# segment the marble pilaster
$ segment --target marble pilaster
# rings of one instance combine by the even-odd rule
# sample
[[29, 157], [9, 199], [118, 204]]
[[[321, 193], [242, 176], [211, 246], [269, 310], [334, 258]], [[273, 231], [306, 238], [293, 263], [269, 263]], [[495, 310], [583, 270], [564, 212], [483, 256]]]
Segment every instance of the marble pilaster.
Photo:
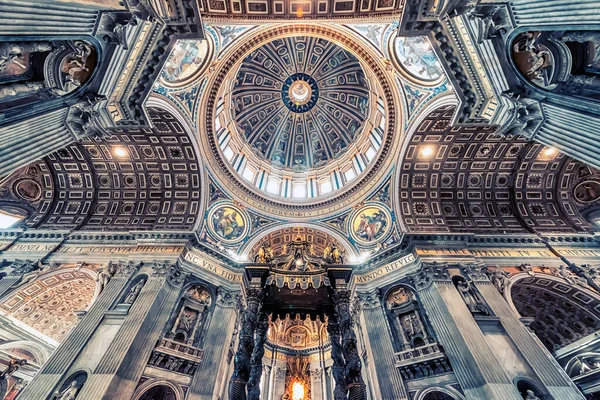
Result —
[[494, 351], [489, 347], [483, 334], [453, 283], [449, 282], [436, 282], [419, 291], [419, 298], [425, 311], [429, 318], [439, 340], [443, 347], [455, 374], [468, 400], [478, 400], [484, 398], [490, 400], [521, 400], [522, 398], [494, 355]]
[[96, 300], [82, 319], [52, 355], [47, 362], [40, 370], [38, 374], [32, 381], [22, 392], [19, 397], [21, 399], [37, 400], [45, 398], [50, 393], [54, 391], [56, 387], [65, 377], [63, 376], [68, 370], [97, 328], [104, 317], [105, 312], [108, 310], [127, 283], [128, 277], [113, 277], [104, 288]]
[[400, 372], [395, 366], [394, 348], [391, 339], [391, 333], [387, 327], [385, 315], [376, 293], [362, 296], [363, 300], [359, 326], [367, 333], [363, 335], [369, 356], [372, 361], [372, 367], [375, 371], [374, 377], [377, 381], [377, 384], [380, 394], [378, 398], [408, 399], [408, 398]]
[[565, 372], [555, 360], [547, 351], [540, 341], [536, 339], [520, 320], [497, 290], [491, 283], [483, 282], [477, 282], [476, 285], [479, 291], [496, 316], [498, 316], [502, 325], [523, 356], [531, 366], [537, 375], [537, 377], [546, 387], [554, 397], [566, 400], [580, 400], [584, 398]]
[[192, 379], [187, 400], [207, 400], [219, 397], [220, 388], [219, 383], [227, 379], [227, 373], [229, 365], [227, 362], [229, 347], [234, 331], [236, 320], [236, 296], [224, 290], [219, 289], [218, 297], [213, 314], [204, 342], [204, 351], [203, 358], [195, 374]]

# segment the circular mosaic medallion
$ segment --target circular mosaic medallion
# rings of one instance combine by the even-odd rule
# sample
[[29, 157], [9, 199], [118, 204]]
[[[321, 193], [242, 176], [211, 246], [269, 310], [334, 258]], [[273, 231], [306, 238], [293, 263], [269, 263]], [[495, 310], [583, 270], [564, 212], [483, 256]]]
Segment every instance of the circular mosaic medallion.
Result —
[[245, 215], [235, 206], [227, 204], [222, 204], [214, 207], [209, 213], [207, 224], [209, 230], [214, 236], [227, 243], [235, 243], [240, 241], [245, 238], [249, 228]]
[[354, 213], [350, 220], [350, 232], [353, 238], [359, 243], [369, 245], [377, 243], [387, 235], [392, 225], [391, 215], [387, 209], [378, 205], [373, 204], [365, 206]]
[[401, 37], [397, 36], [391, 40], [393, 58], [400, 68], [411, 76], [422, 82], [435, 82], [443, 76], [443, 70], [441, 65], [427, 38], [423, 36], [411, 37]]
[[297, 73], [288, 77], [284, 82], [282, 86], [282, 99], [287, 108], [291, 111], [297, 113], [303, 113], [311, 110], [317, 102], [319, 95], [319, 90], [316, 81], [309, 75], [302, 73]]
[[42, 194], [42, 189], [38, 183], [30, 179], [23, 179], [25, 180], [18, 181], [15, 186], [15, 191], [18, 197], [20, 197], [25, 200], [30, 201], [35, 201], [39, 200]]
[[590, 180], [579, 183], [574, 189], [574, 197], [579, 201], [584, 203], [588, 203], [593, 202], [600, 199], [600, 182]]

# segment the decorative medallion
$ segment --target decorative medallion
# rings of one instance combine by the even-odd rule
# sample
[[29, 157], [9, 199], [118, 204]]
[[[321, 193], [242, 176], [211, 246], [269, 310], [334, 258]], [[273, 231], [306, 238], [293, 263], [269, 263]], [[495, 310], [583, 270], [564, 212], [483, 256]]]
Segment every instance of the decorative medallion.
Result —
[[244, 59], [236, 76], [231, 98], [235, 122], [244, 139], [262, 160], [286, 168], [301, 170], [324, 166], [329, 162], [337, 159], [359, 138], [369, 114], [369, 105], [370, 90], [361, 64], [352, 53], [325, 39], [308, 36], [294, 36], [270, 41], [252, 52]]
[[586, 203], [593, 202], [600, 198], [600, 182], [590, 180], [579, 183], [574, 189], [574, 196], [578, 201]]
[[31, 179], [24, 179], [17, 182], [14, 187], [15, 192], [17, 196], [27, 201], [36, 201], [40, 199], [42, 194], [42, 189], [38, 183]]
[[319, 94], [319, 90], [316, 81], [309, 75], [302, 73], [295, 73], [288, 77], [282, 86], [282, 99], [287, 108], [291, 111], [297, 113], [303, 113], [311, 110], [316, 104]]
[[211, 56], [212, 49], [208, 39], [200, 41], [190, 40], [181, 40], [176, 43], [162, 71], [162, 78], [167, 83], [174, 84], [189, 81], [189, 78], [195, 77], [200, 70], [209, 63], [206, 62]]
[[389, 232], [392, 225], [391, 213], [383, 206], [376, 204], [370, 204], [363, 207], [353, 214], [351, 218], [350, 232], [353, 238], [360, 244], [369, 245], [375, 244], [385, 237]]
[[411, 37], [402, 37], [396, 36], [391, 39], [390, 43], [391, 47], [390, 52], [399, 68], [412, 77], [422, 82], [431, 82], [438, 81], [443, 75], [443, 71], [440, 63], [427, 38], [423, 36]]
[[240, 241], [246, 237], [249, 227], [248, 220], [244, 213], [240, 209], [233, 205], [220, 203], [220, 204], [215, 206], [209, 213], [207, 223], [209, 231], [217, 238], [226, 243], [235, 243]]

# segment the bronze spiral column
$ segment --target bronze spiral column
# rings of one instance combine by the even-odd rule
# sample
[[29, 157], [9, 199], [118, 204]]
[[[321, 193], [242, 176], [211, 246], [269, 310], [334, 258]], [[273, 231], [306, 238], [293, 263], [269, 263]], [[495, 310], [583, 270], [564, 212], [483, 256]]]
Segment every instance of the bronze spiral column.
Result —
[[335, 290], [333, 299], [339, 319], [339, 326], [342, 337], [342, 348], [345, 361], [345, 375], [348, 394], [348, 400], [366, 400], [366, 386], [362, 378], [361, 373], [362, 363], [358, 352], [356, 336], [353, 327], [353, 319], [350, 310], [350, 291], [346, 290]]
[[254, 334], [264, 294], [262, 289], [254, 288], [248, 288], [246, 291], [246, 301], [247, 305], [243, 315], [242, 325], [240, 332], [238, 348], [234, 358], [234, 371], [229, 383], [229, 400], [246, 400], [246, 386], [250, 376], [251, 358], [254, 348]]
[[265, 351], [264, 347], [267, 337], [267, 332], [269, 324], [267, 315], [262, 311], [259, 318], [258, 324], [256, 328], [256, 334], [254, 343], [254, 347], [251, 358], [250, 376], [247, 385], [248, 394], [247, 399], [250, 400], [260, 400], [261, 396], [259, 384], [261, 379], [263, 368], [262, 361]]
[[345, 364], [341, 342], [341, 338], [336, 314], [331, 314], [328, 319], [327, 330], [332, 347], [331, 354], [333, 362], [332, 373], [335, 383], [334, 396], [334, 400], [347, 400], [347, 389], [345, 373]]

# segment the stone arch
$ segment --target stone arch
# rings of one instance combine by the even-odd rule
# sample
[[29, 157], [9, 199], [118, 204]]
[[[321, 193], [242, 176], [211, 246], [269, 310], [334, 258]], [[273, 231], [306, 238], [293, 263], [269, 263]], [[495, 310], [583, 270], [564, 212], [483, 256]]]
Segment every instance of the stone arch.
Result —
[[47, 361], [51, 353], [39, 344], [34, 342], [23, 340], [18, 340], [16, 341], [11, 341], [0, 344], [0, 351], [5, 351], [13, 353], [21, 358], [25, 358], [32, 362], [41, 366]]
[[432, 387], [427, 387], [420, 390], [416, 393], [414, 399], [417, 400], [466, 400], [464, 396], [457, 390], [451, 387], [446, 386], [442, 387], [438, 386], [434, 386]]
[[95, 279], [97, 275], [93, 270], [87, 268], [65, 267], [42, 275], [0, 299], [0, 312], [8, 317], [28, 326], [55, 342], [60, 342], [77, 323], [76, 311], [84, 311], [93, 303], [98, 293], [98, 283]]
[[328, 238], [333, 239], [336, 243], [342, 247], [345, 252], [345, 257], [349, 259], [351, 257], [358, 257], [358, 253], [356, 249], [348, 240], [348, 239], [335, 230], [320, 224], [310, 224], [287, 223], [283, 224], [276, 224], [253, 234], [250, 240], [243, 245], [239, 252], [243, 258], [250, 259], [254, 256], [253, 251], [258, 249], [265, 239], [275, 234], [282, 233], [288, 229], [292, 232], [288, 232], [291, 236], [292, 241], [295, 237], [294, 229], [299, 227], [304, 230], [301, 233], [303, 237], [308, 234], [308, 230], [314, 230], [315, 233], [321, 233]]
[[509, 304], [520, 317], [528, 317], [534, 319], [530, 326], [549, 351], [553, 352], [599, 330], [600, 330], [600, 296], [582, 286], [577, 284], [575, 280], [571, 282], [561, 278], [545, 274], [535, 273], [523, 273], [512, 276], [505, 292], [505, 296]]
[[529, 391], [533, 392], [533, 394], [541, 400], [546, 400], [548, 397], [548, 392], [543, 387], [543, 386], [529, 378], [521, 376], [516, 376], [513, 380], [514, 385], [521, 396], [525, 399], [527, 396]]
[[153, 397], [146, 397], [149, 395], [154, 395], [153, 390], [157, 391], [161, 390], [168, 393], [173, 397], [156, 397], [157, 399], [172, 400], [183, 400], [185, 395], [182, 388], [177, 384], [169, 381], [157, 379], [149, 379], [140, 385], [137, 389], [132, 398], [134, 400], [151, 400]]
[[86, 382], [89, 375], [88, 371], [80, 370], [73, 373], [67, 377], [57, 389], [58, 393], [63, 393], [67, 391], [71, 394], [73, 399], [77, 399], [77, 395], [81, 390], [81, 389]]

